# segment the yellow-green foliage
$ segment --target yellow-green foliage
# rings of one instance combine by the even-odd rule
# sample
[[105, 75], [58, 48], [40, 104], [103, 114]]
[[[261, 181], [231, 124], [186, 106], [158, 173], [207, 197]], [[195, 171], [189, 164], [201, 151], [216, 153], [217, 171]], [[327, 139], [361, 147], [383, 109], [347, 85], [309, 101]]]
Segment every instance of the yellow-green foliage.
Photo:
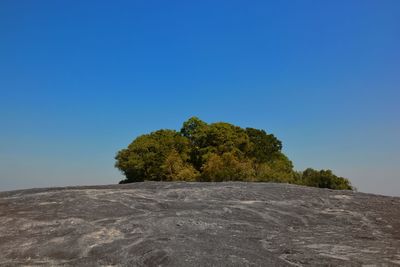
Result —
[[318, 171], [310, 168], [308, 168], [301, 175], [299, 183], [304, 185], [323, 188], [328, 188], [346, 190], [351, 190], [353, 189], [348, 179], [334, 175], [331, 170], [322, 170]]
[[231, 152], [227, 152], [219, 155], [215, 153], [211, 153], [202, 167], [202, 181], [213, 181], [217, 182], [224, 181], [250, 181], [254, 179], [255, 173], [251, 160], [245, 158], [241, 160], [237, 157]]
[[199, 177], [199, 173], [190, 163], [186, 162], [178, 152], [174, 148], [167, 156], [164, 161], [161, 167], [164, 174], [165, 174], [166, 180], [171, 181], [195, 181]]
[[282, 143], [273, 134], [268, 134], [263, 130], [248, 128], [244, 129], [228, 123], [222, 122], [207, 124], [194, 116], [184, 123], [180, 132], [172, 130], [161, 130], [140, 136], [133, 141], [127, 148], [119, 151], [116, 156], [116, 166], [127, 178], [120, 183], [136, 182], [148, 180], [159, 181], [246, 181], [294, 183], [304, 185], [337, 189], [353, 189], [347, 179], [335, 176], [330, 170], [317, 171], [309, 169], [303, 172], [294, 172], [292, 163], [282, 152]]
[[258, 181], [269, 182], [269, 181], [274, 182], [280, 182], [295, 183], [295, 174], [293, 170], [293, 165], [283, 153], [278, 153], [276, 157], [269, 161], [270, 162], [256, 164], [256, 176]]

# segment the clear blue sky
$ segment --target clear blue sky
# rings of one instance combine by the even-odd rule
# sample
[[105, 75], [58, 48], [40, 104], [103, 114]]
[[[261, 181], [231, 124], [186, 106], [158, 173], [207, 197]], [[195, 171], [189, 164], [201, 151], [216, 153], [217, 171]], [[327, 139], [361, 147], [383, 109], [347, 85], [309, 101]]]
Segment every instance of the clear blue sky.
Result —
[[116, 151], [126, 146], [138, 135], [161, 128], [179, 129], [183, 121], [194, 115], [208, 122], [225, 121], [245, 127], [262, 128], [277, 135], [283, 142], [285, 151], [298, 170], [308, 167], [333, 169], [339, 175], [348, 177], [360, 191], [400, 196], [400, 0], [278, 1], [43, 1], [1, 0], [0, 5], [0, 190], [46, 186], [117, 183], [122, 177], [113, 166]]

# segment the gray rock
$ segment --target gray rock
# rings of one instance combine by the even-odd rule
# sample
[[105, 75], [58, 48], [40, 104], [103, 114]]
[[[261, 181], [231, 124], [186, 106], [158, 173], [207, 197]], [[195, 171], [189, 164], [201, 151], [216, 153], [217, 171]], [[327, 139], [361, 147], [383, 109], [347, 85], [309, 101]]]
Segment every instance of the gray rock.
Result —
[[147, 182], [134, 184], [38, 189], [24, 190], [0, 193], [0, 266], [34, 266], [179, 266], [313, 266], [317, 265], [340, 266], [400, 266], [400, 198], [390, 197], [345, 191], [336, 191], [283, 184], [230, 182], [224, 183], [168, 183]]

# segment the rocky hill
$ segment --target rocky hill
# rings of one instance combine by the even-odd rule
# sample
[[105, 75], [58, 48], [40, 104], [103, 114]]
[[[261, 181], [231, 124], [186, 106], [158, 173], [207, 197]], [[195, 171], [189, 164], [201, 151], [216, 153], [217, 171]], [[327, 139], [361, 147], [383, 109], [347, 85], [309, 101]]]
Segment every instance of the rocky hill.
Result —
[[264, 183], [176, 183], [147, 182], [121, 185], [34, 189], [0, 193], [0, 266], [38, 265], [51, 266], [58, 265], [77, 266], [300, 266], [330, 265], [335, 266], [400, 266], [400, 198], [382, 196], [346, 191], [336, 191], [282, 184]]

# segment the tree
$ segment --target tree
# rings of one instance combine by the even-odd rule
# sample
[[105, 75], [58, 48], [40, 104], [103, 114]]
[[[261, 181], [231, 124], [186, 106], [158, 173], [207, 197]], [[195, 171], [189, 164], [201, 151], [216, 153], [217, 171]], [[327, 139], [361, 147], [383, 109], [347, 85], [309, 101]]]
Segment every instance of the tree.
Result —
[[239, 156], [244, 156], [250, 149], [251, 144], [249, 137], [243, 129], [237, 126], [227, 123], [221, 122], [210, 124], [207, 130], [206, 137], [206, 147], [210, 148], [208, 152], [215, 152], [220, 155], [227, 152], [231, 152]]
[[159, 181], [166, 180], [166, 175], [162, 169], [162, 165], [169, 154], [174, 150], [185, 160], [188, 158], [189, 148], [187, 138], [172, 130], [160, 130], [149, 134], [140, 136], [133, 141], [127, 148], [122, 150], [117, 153], [115, 166], [125, 174], [126, 178], [126, 182], [134, 182], [146, 180], [150, 180]]
[[268, 162], [275, 158], [280, 157], [280, 153], [282, 148], [282, 144], [280, 140], [279, 140], [272, 134], [268, 134], [263, 130], [256, 129], [252, 128], [246, 128], [246, 132], [252, 144], [251, 149], [248, 154], [249, 156], [254, 158], [258, 163]]
[[181, 155], [174, 149], [168, 154], [165, 160], [163, 166], [162, 164], [162, 169], [168, 181], [195, 181], [199, 175], [199, 172], [195, 169], [194, 169], [192, 165], [184, 161]]
[[160, 130], [137, 137], [128, 147], [119, 151], [115, 157], [116, 161], [115, 165], [127, 178], [119, 183], [139, 182], [147, 180], [158, 181], [248, 181], [293, 183], [310, 186], [337, 189], [353, 189], [348, 179], [334, 175], [331, 170], [322, 170], [318, 171], [310, 168], [302, 172], [294, 171], [292, 162], [282, 151], [282, 142], [273, 135], [263, 130], [251, 128], [242, 128], [226, 122], [220, 122], [208, 124], [195, 116], [184, 122], [180, 132], [172, 130]]
[[309, 186], [324, 188], [336, 189], [343, 190], [354, 190], [349, 180], [345, 178], [334, 175], [331, 170], [320, 170], [318, 171], [311, 168], [307, 168], [302, 174], [301, 180], [302, 184]]
[[208, 124], [196, 117], [192, 117], [184, 122], [182, 127], [180, 131], [181, 135], [185, 137], [189, 140], [190, 150], [190, 161], [196, 170], [200, 171], [203, 161], [202, 157], [204, 153], [204, 147], [206, 147], [207, 134], [208, 128]]
[[207, 154], [207, 159], [202, 169], [202, 181], [211, 181], [215, 182], [228, 181], [250, 181], [254, 176], [254, 169], [252, 168], [252, 164], [250, 160], [241, 160], [236, 157], [232, 152], [227, 152], [220, 155], [213, 153]]
[[200, 146], [201, 144], [199, 143], [203, 138], [208, 125], [203, 121], [196, 117], [191, 117], [191, 118], [184, 122], [182, 127], [180, 131], [181, 135], [182, 135], [190, 140], [190, 142], [194, 145]]
[[282, 153], [277, 153], [272, 159], [267, 162], [257, 163], [255, 165], [257, 181], [272, 182], [276, 182], [295, 183], [295, 173], [293, 169], [293, 165], [291, 161]]
[[249, 150], [251, 145], [249, 137], [243, 129], [228, 123], [221, 122], [209, 124], [207, 124], [196, 117], [193, 117], [184, 123], [181, 129], [181, 134], [190, 140], [190, 162], [199, 172], [206, 160], [208, 154], [213, 153], [220, 155], [224, 153], [230, 152], [234, 153], [237, 157], [242, 158]]

